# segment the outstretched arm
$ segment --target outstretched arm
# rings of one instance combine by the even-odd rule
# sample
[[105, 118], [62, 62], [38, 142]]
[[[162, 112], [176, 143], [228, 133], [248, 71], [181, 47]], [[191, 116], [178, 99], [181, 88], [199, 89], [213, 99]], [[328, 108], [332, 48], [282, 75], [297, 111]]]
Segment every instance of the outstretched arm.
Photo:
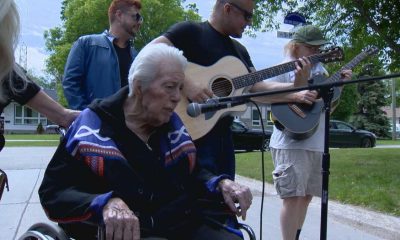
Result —
[[42, 90], [41, 90], [25, 104], [44, 115], [53, 122], [65, 128], [68, 128], [75, 118], [79, 115], [80, 111], [71, 110], [65, 108], [55, 101], [50, 97]]

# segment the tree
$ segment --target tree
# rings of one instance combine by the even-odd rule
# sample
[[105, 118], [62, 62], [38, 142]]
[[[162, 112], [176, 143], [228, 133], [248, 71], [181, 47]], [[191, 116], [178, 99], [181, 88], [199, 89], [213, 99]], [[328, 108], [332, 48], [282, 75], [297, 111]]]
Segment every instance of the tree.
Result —
[[[384, 98], [388, 93], [387, 89], [384, 82], [380, 81], [371, 81], [371, 82], [358, 83], [358, 91], [360, 94], [360, 99], [358, 102], [358, 111], [356, 115], [351, 119], [351, 121], [355, 127], [365, 129], [375, 133], [378, 137], [389, 137], [388, 130], [389, 132], [389, 121], [381, 107], [388, 105], [388, 100]], [[374, 75], [378, 75], [382, 73], [381, 68], [380, 64], [375, 65], [371, 64], [365, 64], [363, 70], [359, 75], [359, 77], [366, 77]]]
[[[57, 90], [60, 101], [64, 106], [66, 104], [61, 85], [64, 68], [68, 55], [74, 41], [83, 35], [102, 32], [109, 27], [107, 11], [112, 0], [63, 0], [62, 5], [61, 16], [62, 26], [56, 27], [45, 32], [46, 48], [51, 54], [46, 63], [46, 72], [57, 80]], [[164, 32], [174, 23], [185, 20], [191, 20], [198, 21], [201, 19], [197, 11], [195, 4], [189, 4], [186, 10], [182, 5], [185, 0], [142, 0], [143, 7], [141, 12], [144, 18], [144, 21], [139, 33], [135, 38], [134, 45], [139, 50], [150, 41]]]
[[53, 81], [49, 80], [44, 77], [35, 75], [31, 70], [28, 70], [27, 75], [29, 78], [41, 87], [47, 89], [56, 89], [56, 86], [55, 81]]
[[[307, 17], [308, 22], [321, 27], [327, 33], [327, 37], [335, 45], [341, 45], [345, 49], [346, 59], [350, 59], [367, 47], [374, 46], [380, 49], [379, 59], [381, 64], [377, 65], [386, 71], [380, 71], [379, 74], [384, 74], [388, 72], [398, 72], [400, 68], [400, 23], [398, 20], [400, 16], [400, 5], [398, 0], [339, 0], [335, 1], [315, 0], [300, 0], [294, 1], [274, 0], [257, 0], [257, 7], [253, 30], [259, 29], [268, 30], [278, 28], [280, 24], [276, 22], [276, 16], [279, 12], [286, 16], [287, 13], [296, 11]], [[374, 89], [379, 90], [377, 102], [372, 101], [368, 101], [367, 97], [376, 97], [373, 96], [361, 94], [361, 104], [369, 112], [359, 116], [360, 124], [372, 130], [380, 135], [384, 135], [385, 121], [378, 119], [384, 115], [379, 108], [382, 104], [384, 88], [384, 83], [370, 83], [370, 86], [364, 89], [368, 91]], [[349, 117], [351, 109], [346, 108], [355, 103], [353, 96], [355, 88], [346, 86], [341, 100], [341, 104], [334, 113], [334, 117], [345, 118]], [[366, 122], [362, 123], [364, 118], [360, 117], [372, 113], [381, 115], [374, 117], [368, 118], [372, 125], [382, 123], [381, 127], [376, 125], [372, 126], [367, 126]], [[347, 101], [346, 91], [353, 89]], [[352, 70], [355, 73], [359, 72], [360, 68], [356, 68]], [[373, 94], [373, 92], [368, 92], [368, 94]]]
[[281, 12], [285, 14], [296, 10], [306, 16], [309, 22], [322, 27], [334, 44], [338, 44], [346, 46], [350, 46], [359, 52], [366, 47], [371, 46], [375, 46], [381, 49], [381, 56], [385, 69], [392, 72], [397, 72], [400, 68], [400, 23], [398, 20], [400, 17], [400, 6], [398, 0], [339, 0], [335, 1], [315, 0], [307, 0], [287, 1], [279, 0], [275, 1], [269, 0], [257, 0], [257, 6], [254, 29], [273, 29], [280, 25], [274, 21], [277, 13]]

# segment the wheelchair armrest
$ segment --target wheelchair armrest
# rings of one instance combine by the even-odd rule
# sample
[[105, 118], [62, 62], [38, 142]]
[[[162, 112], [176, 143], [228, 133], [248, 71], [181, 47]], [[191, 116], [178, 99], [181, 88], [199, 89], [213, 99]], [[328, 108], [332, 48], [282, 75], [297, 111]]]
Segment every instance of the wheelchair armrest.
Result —
[[253, 230], [249, 225], [242, 223], [238, 223], [238, 228], [244, 230], [248, 235], [250, 240], [256, 240], [256, 236]]

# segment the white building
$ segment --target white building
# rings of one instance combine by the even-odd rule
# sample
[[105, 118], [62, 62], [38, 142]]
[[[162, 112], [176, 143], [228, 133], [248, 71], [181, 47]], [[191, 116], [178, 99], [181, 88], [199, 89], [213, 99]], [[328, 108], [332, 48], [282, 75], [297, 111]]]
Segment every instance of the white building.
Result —
[[[36, 133], [37, 128], [40, 122], [44, 129], [47, 125], [54, 124], [49, 121], [46, 117], [35, 111], [31, 109], [27, 106], [22, 106], [15, 102], [11, 102], [4, 110], [2, 115], [4, 118], [4, 130], [6, 134], [17, 133]], [[52, 98], [57, 101], [57, 95], [55, 90], [44, 89], [45, 92]]]

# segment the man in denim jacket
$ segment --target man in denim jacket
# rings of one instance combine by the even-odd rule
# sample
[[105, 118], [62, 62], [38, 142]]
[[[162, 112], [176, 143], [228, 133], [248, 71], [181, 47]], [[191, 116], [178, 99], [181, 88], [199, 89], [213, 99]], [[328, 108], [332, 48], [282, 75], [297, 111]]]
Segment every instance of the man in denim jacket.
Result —
[[113, 0], [109, 8], [108, 13], [110, 25], [109, 29], [100, 34], [81, 36], [74, 44], [69, 54], [64, 73], [64, 77], [62, 82], [65, 96], [71, 109], [82, 110], [96, 98], [104, 98], [113, 94], [127, 84], [127, 78], [130, 65], [138, 52], [132, 47], [132, 40], [142, 24], [143, 19], [140, 14], [141, 4], [140, 0]]

